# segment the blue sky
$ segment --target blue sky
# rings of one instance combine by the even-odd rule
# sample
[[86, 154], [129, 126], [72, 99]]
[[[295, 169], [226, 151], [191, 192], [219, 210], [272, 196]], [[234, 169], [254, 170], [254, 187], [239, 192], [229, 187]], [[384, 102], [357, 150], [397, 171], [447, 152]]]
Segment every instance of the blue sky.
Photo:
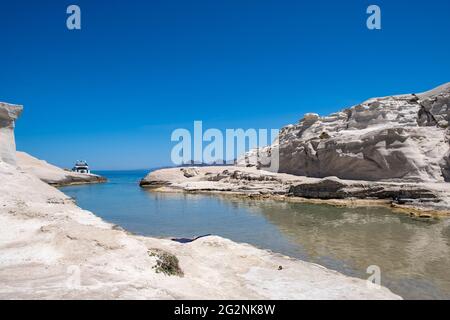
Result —
[[[171, 132], [177, 128], [192, 128], [194, 120], [202, 120], [204, 128], [276, 128], [298, 121], [305, 112], [330, 113], [370, 97], [427, 90], [450, 80], [450, 18], [450, 2], [446, 0], [411, 1], [322, 1], [212, 0], [109, 1], [91, 0], [53, 1], [49, 0], [29, 1], [16, 0], [0, 3], [0, 33], [2, 48], [0, 52], [0, 101], [23, 104], [25, 108], [23, 115], [17, 123], [16, 136], [18, 148], [60, 166], [70, 167], [76, 159], [87, 159], [94, 169], [128, 169], [147, 168], [170, 164]], [[66, 28], [66, 7], [71, 4], [80, 5], [82, 13], [82, 30], [70, 31]], [[382, 30], [371, 31], [366, 28], [366, 8], [371, 4], [380, 5], [382, 12]]]

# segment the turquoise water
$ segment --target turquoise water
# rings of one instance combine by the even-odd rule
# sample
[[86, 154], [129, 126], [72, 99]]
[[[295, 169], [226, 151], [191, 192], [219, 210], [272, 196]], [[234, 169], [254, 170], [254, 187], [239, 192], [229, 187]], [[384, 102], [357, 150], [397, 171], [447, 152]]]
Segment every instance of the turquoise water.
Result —
[[272, 201], [260, 201], [229, 197], [175, 193], [159, 193], [139, 188], [138, 183], [149, 171], [106, 171], [97, 173], [109, 178], [109, 182], [104, 184], [63, 187], [62, 191], [75, 199], [82, 208], [92, 211], [104, 219], [137, 234], [159, 237], [194, 237], [206, 234], [215, 234], [240, 242], [250, 243], [258, 247], [320, 264], [348, 275], [366, 279], [370, 275], [366, 273], [367, 266], [376, 265], [380, 267], [382, 284], [407, 299], [450, 299], [450, 219], [430, 220], [426, 221], [416, 220], [404, 215], [395, 214], [386, 208], [338, 208], [332, 206], [288, 203]]

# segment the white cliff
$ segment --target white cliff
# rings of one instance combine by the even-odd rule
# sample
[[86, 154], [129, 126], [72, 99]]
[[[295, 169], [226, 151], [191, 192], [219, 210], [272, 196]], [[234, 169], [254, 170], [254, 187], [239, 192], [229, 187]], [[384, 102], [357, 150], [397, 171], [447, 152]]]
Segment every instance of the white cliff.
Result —
[[16, 165], [16, 156], [15, 152], [16, 148], [15, 143], [14, 132], [15, 120], [18, 118], [22, 111], [22, 106], [14, 105], [9, 104], [0, 102], [0, 162], [2, 161], [12, 165]]
[[[269, 147], [259, 150], [260, 156], [279, 152], [279, 172], [312, 177], [336, 176], [342, 179], [377, 181], [382, 180], [436, 182], [450, 181], [450, 161], [449, 156], [450, 82], [425, 93], [373, 98], [353, 107], [322, 117], [314, 113], [306, 114], [298, 124], [287, 126], [281, 129], [277, 143]], [[240, 159], [239, 165], [255, 164], [255, 149], [246, 156], [249, 161], [245, 162], [245, 157]]]
[[22, 106], [5, 103], [0, 102], [0, 161], [14, 166], [18, 166], [20, 169], [36, 176], [43, 181], [49, 184], [58, 186], [62, 185], [79, 184], [103, 182], [107, 180], [97, 175], [91, 174], [84, 174], [67, 171], [50, 164], [45, 161], [35, 158], [24, 152], [16, 152], [16, 148], [14, 132], [15, 122], [23, 110]]
[[351, 108], [323, 117], [309, 112], [297, 125], [289, 125], [281, 129], [279, 136], [272, 145], [251, 150], [237, 159], [237, 166], [197, 168], [197, 175], [185, 175], [187, 168], [175, 168], [159, 170], [150, 173], [140, 181], [140, 186], [161, 190], [177, 189], [192, 192], [214, 192], [239, 194], [254, 197], [270, 197], [292, 201], [314, 201], [318, 199], [333, 203], [353, 205], [356, 200], [363, 205], [373, 201], [403, 209], [411, 215], [450, 215], [450, 157], [449, 129], [450, 111], [450, 82], [425, 93], [373, 98]]

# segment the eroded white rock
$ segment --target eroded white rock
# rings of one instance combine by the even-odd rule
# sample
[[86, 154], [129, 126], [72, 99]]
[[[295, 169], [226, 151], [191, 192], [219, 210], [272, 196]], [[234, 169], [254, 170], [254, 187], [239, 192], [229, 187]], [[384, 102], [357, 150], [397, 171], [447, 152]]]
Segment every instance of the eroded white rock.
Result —
[[14, 132], [15, 121], [20, 115], [23, 109], [22, 106], [14, 105], [0, 102], [0, 161], [2, 161], [12, 165], [16, 165], [15, 143]]
[[257, 151], [253, 150], [240, 159], [251, 159], [253, 164], [259, 164], [255, 157], [258, 153], [265, 154], [279, 150], [279, 172], [312, 177], [336, 176], [343, 179], [364, 180], [376, 181], [381, 180], [422, 181], [439, 182], [450, 181], [450, 147], [449, 142], [450, 96], [450, 83], [418, 95], [413, 94], [370, 99], [360, 104], [322, 118], [315, 114], [307, 114], [297, 125], [290, 125], [281, 129], [277, 144]]

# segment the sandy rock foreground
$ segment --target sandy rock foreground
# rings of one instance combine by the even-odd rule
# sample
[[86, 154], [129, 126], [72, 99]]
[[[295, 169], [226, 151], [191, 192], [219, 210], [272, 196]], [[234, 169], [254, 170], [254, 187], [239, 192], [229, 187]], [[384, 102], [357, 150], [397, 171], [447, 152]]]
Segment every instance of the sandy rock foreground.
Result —
[[[21, 172], [11, 165], [0, 161], [0, 299], [210, 299], [400, 299], [386, 288], [378, 288], [368, 285], [366, 281], [345, 276], [317, 265], [288, 258], [214, 236], [202, 238], [186, 245], [169, 240], [133, 236], [103, 221], [91, 213], [78, 208], [69, 198], [56, 189], [44, 183], [30, 173]], [[184, 276], [158, 274], [155, 268], [160, 258], [156, 253], [166, 252], [176, 256]]]

